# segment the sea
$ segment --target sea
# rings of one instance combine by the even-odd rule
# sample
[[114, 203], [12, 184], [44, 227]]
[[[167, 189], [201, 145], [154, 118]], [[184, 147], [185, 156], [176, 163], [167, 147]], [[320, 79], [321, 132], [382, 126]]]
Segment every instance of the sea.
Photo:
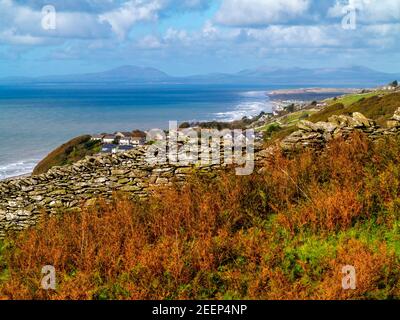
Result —
[[267, 94], [269, 90], [283, 89], [277, 85], [268, 88], [264, 86], [192, 85], [170, 85], [118, 87], [77, 85], [73, 86], [50, 85], [20, 86], [0, 86], [0, 180], [30, 173], [39, 161], [55, 148], [73, 138], [82, 134], [111, 133], [118, 131], [131, 131], [135, 129], [147, 130], [155, 128], [167, 129], [169, 121], [230, 121], [256, 115], [263, 111], [268, 112], [272, 111], [273, 106]]

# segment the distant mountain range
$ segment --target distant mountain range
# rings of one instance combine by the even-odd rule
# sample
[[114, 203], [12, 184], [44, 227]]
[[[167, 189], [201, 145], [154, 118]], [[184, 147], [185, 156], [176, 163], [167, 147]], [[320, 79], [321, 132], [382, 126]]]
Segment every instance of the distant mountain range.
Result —
[[127, 85], [150, 84], [206, 84], [259, 85], [302, 85], [325, 86], [351, 86], [364, 87], [381, 85], [400, 78], [400, 74], [390, 74], [377, 71], [364, 67], [357, 66], [346, 68], [324, 68], [316, 69], [294, 68], [274, 68], [262, 67], [254, 69], [247, 69], [234, 74], [220, 73], [216, 73], [183, 77], [175, 77], [154, 68], [133, 66], [122, 66], [117, 68], [103, 72], [95, 73], [64, 75], [44, 76], [35, 78], [21, 77], [12, 77], [0, 79], [0, 84], [26, 85], [43, 84], [60, 84]]

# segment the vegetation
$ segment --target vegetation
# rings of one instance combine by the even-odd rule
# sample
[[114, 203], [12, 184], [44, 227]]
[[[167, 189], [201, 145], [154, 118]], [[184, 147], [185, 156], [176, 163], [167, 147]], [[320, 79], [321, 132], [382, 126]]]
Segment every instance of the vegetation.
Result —
[[295, 112], [288, 115], [282, 118], [282, 123], [288, 125], [292, 125], [290, 124], [296, 123], [302, 120], [308, 119], [314, 112], [315, 114], [315, 110], [304, 110], [296, 112]]
[[[384, 128], [388, 120], [400, 106], [400, 92], [391, 92], [375, 91], [362, 94], [353, 94], [334, 99], [325, 107], [321, 110], [317, 112], [313, 109], [305, 110], [289, 114], [284, 116], [279, 119], [280, 129], [272, 131], [272, 134], [265, 134], [266, 138], [273, 142], [274, 141], [285, 137], [291, 133], [297, 130], [297, 123], [302, 120], [307, 120], [313, 122], [317, 122], [321, 121], [326, 122], [332, 115], [351, 115], [355, 112], [359, 112], [363, 114], [367, 117], [374, 120]], [[257, 129], [261, 131], [269, 130], [270, 124]]]
[[94, 154], [100, 152], [101, 148], [101, 142], [91, 141], [91, 136], [86, 135], [75, 138], [59, 147], [53, 151], [34, 168], [33, 175], [36, 175], [47, 172], [50, 169], [55, 166], [61, 166], [71, 164], [84, 158], [85, 156]]
[[234, 130], [232, 129], [245, 129], [250, 125], [262, 118], [265, 114], [265, 112], [261, 112], [258, 116], [252, 117], [253, 118], [244, 117], [240, 120], [237, 120], [229, 122], [209, 121], [211, 122], [191, 122], [193, 123], [183, 122], [180, 126], [180, 128], [183, 129], [191, 127], [198, 127], [202, 129], [215, 129], [219, 130], [228, 129]]
[[267, 139], [272, 137], [272, 136], [275, 132], [279, 132], [281, 129], [280, 123], [274, 122], [263, 127], [263, 128], [260, 130], [264, 132], [264, 137], [267, 138]]
[[336, 104], [334, 104], [315, 114], [310, 117], [309, 120], [314, 122], [321, 121], [327, 121], [330, 116], [335, 115], [346, 114], [350, 115], [355, 112], [360, 112], [367, 117], [376, 121], [381, 125], [385, 126], [387, 121], [400, 106], [400, 92], [390, 93], [392, 94], [379, 95], [375, 94], [368, 98], [362, 98], [352, 104], [348, 105], [342, 101], [338, 100]]
[[[247, 177], [239, 177], [229, 173], [219, 175], [217, 179], [204, 176], [194, 176], [186, 186], [159, 190], [146, 201], [130, 201], [117, 194], [113, 203], [106, 203], [100, 199], [94, 207], [83, 207], [81, 211], [47, 218], [36, 227], [18, 234], [9, 236], [0, 251], [0, 298], [9, 299], [254, 299], [389, 299], [400, 298], [400, 200], [400, 139], [390, 138], [374, 144], [360, 135], [354, 135], [349, 143], [339, 140], [333, 141], [323, 154], [316, 156], [308, 151], [289, 158], [279, 154], [259, 172]], [[57, 273], [57, 290], [51, 291], [40, 290], [41, 267], [49, 264], [55, 266]], [[342, 290], [342, 271], [344, 265], [353, 265], [357, 272], [357, 290]]]
[[361, 100], [381, 95], [385, 95], [386, 93], [382, 91], [372, 91], [374, 92], [369, 92], [358, 94], [349, 94], [333, 100], [332, 103], [337, 104], [342, 104], [346, 107], [347, 107]]

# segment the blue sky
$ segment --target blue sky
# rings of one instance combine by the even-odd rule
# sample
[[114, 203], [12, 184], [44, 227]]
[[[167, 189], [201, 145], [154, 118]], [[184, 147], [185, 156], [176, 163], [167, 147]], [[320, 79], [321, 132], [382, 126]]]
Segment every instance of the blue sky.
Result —
[[[78, 73], [104, 70], [126, 64], [155, 67], [174, 75], [186, 75], [213, 72], [235, 72], [243, 69], [261, 66], [274, 67], [287, 67], [326, 68], [356, 65], [362, 65], [386, 72], [400, 72], [400, 0], [0, 0], [0, 77], [22, 75], [33, 76], [40, 75]], [[56, 10], [56, 28], [48, 30], [42, 26], [43, 16], [42, 7], [51, 4]], [[350, 28], [343, 26], [342, 20], [352, 23]]]

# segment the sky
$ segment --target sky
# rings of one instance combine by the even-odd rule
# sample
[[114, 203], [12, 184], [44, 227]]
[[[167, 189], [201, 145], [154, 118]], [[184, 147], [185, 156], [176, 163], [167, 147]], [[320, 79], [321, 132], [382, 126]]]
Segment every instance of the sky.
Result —
[[236, 72], [244, 69], [260, 67], [285, 68], [295, 67], [314, 68], [330, 68], [360, 65], [387, 72], [400, 72], [400, 0], [0, 0], [0, 77], [15, 76], [32, 76], [79, 73], [102, 71], [123, 65], [133, 65], [154, 67], [176, 76], [217, 72]]

